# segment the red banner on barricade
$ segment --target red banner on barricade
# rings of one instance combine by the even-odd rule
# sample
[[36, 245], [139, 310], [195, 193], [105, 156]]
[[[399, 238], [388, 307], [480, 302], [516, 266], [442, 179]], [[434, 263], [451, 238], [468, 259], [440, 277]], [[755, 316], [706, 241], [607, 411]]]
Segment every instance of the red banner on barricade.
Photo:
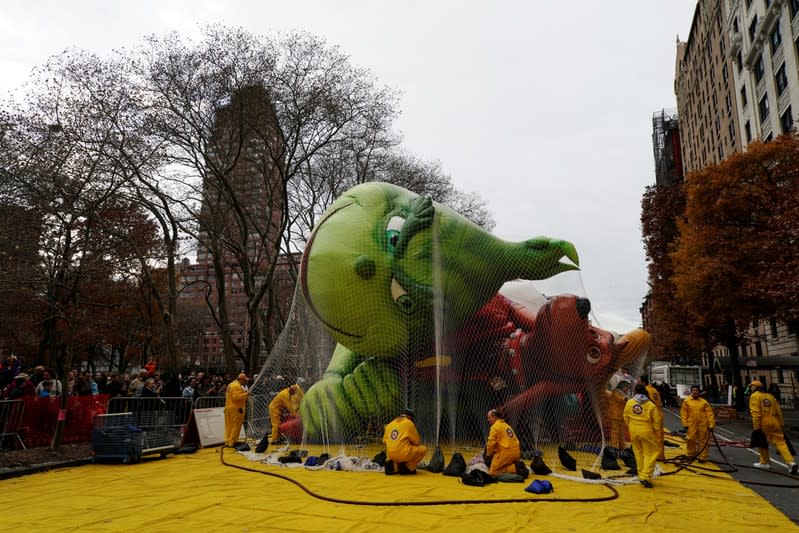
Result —
[[63, 444], [91, 442], [92, 422], [95, 415], [107, 412], [109, 396], [108, 394], [88, 396], [73, 396], [69, 398], [66, 411], [62, 412], [60, 408], [61, 402], [60, 398], [23, 397], [25, 405], [24, 415], [19, 427], [20, 434], [27, 447], [40, 447], [50, 445], [57, 421], [62, 417], [65, 423], [62, 439]]

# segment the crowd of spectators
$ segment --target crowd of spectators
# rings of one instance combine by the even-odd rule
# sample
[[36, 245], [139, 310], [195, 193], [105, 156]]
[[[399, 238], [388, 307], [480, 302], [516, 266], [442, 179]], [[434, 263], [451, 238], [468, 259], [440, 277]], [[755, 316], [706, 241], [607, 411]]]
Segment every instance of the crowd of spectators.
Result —
[[71, 395], [88, 395], [107, 394], [110, 398], [123, 397], [149, 397], [190, 398], [194, 400], [201, 397], [224, 397], [227, 385], [232, 379], [229, 375], [190, 370], [184, 373], [159, 372], [156, 361], [152, 359], [136, 373], [98, 372], [93, 375], [88, 370], [75, 368], [70, 370], [64, 386], [57, 377], [55, 371], [40, 365], [28, 367], [22, 359], [12, 355], [0, 357], [0, 383], [1, 399], [7, 400], [29, 397], [59, 398], [62, 394]]

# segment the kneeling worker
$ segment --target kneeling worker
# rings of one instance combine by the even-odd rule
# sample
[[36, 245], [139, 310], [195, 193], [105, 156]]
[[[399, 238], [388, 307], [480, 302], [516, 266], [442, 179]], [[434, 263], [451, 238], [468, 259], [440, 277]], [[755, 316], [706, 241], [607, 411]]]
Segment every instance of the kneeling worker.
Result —
[[386, 450], [385, 474], [390, 475], [396, 472], [400, 474], [415, 474], [417, 465], [426, 454], [427, 448], [420, 444], [420, 437], [414, 423], [414, 412], [405, 408], [398, 417], [386, 425], [383, 438]]
[[485, 452], [486, 463], [490, 461], [489, 474], [493, 477], [504, 473], [517, 474], [516, 463], [521, 458], [520, 443], [512, 428], [499, 415], [496, 409], [490, 409], [487, 414], [487, 419], [490, 425], [489, 434]]
[[279, 392], [272, 400], [269, 405], [269, 413], [271, 425], [271, 444], [279, 444], [281, 441], [280, 425], [284, 414], [295, 416], [298, 414], [301, 401], [303, 397], [303, 391], [299, 384], [293, 384]]

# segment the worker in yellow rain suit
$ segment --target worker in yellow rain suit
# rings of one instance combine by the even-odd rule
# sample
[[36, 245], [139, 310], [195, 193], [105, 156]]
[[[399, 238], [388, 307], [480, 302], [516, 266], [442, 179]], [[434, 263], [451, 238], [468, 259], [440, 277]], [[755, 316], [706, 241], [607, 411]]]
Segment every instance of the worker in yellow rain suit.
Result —
[[301, 401], [304, 393], [300, 385], [295, 383], [279, 392], [272, 400], [269, 405], [269, 413], [271, 425], [271, 444], [277, 444], [281, 442], [281, 435], [279, 427], [281, 423], [281, 417], [283, 413], [296, 416], [298, 414]]
[[608, 390], [608, 417], [610, 426], [609, 445], [619, 451], [626, 449], [627, 445], [626, 430], [623, 413], [628, 399], [624, 391], [629, 389], [629, 383], [621, 381], [612, 392]]
[[246, 388], [248, 377], [243, 373], [238, 375], [237, 379], [228, 384], [226, 391], [224, 411], [225, 427], [225, 446], [233, 446], [239, 437], [244, 418], [246, 405], [249, 394]]
[[[755, 380], [749, 385], [752, 392], [749, 404], [750, 413], [752, 417], [753, 430], [762, 430], [765, 435], [767, 442], [774, 445], [785, 460], [791, 474], [797, 474], [798, 468], [785, 442], [783, 430], [784, 419], [782, 411], [775, 397], [767, 392], [760, 381]], [[760, 461], [753, 465], [758, 468], [771, 468], [769, 450], [768, 446], [759, 448]]]
[[641, 376], [638, 381], [645, 386], [647, 395], [656, 407], [660, 414], [660, 424], [657, 429], [658, 443], [658, 453], [657, 460], [661, 461], [665, 460], [664, 441], [663, 418], [662, 400], [660, 394], [654, 386], [650, 384], [648, 376]]
[[427, 448], [420, 444], [420, 437], [414, 423], [414, 412], [405, 408], [398, 417], [386, 425], [383, 437], [383, 441], [386, 447], [386, 461], [384, 466], [386, 475], [391, 475], [395, 473], [404, 474], [415, 474], [417, 466], [426, 453]]
[[659, 447], [657, 428], [662, 426], [662, 417], [659, 410], [646, 394], [646, 387], [640, 383], [635, 386], [633, 398], [627, 401], [623, 416], [630, 433], [633, 452], [636, 460], [639, 481], [645, 488], [652, 488], [651, 480], [657, 459]]
[[496, 476], [504, 473], [517, 474], [515, 462], [521, 459], [520, 443], [512, 428], [500, 417], [495, 409], [488, 411], [487, 418], [490, 425], [489, 434], [485, 450], [486, 459], [490, 458], [489, 475]]
[[712, 408], [708, 402], [700, 396], [700, 387], [694, 384], [691, 388], [691, 395], [682, 402], [680, 413], [681, 424], [686, 428], [686, 440], [688, 456], [693, 458], [698, 456], [699, 462], [705, 462], [709, 459], [710, 437], [709, 430], [713, 430], [715, 426], [715, 419]]

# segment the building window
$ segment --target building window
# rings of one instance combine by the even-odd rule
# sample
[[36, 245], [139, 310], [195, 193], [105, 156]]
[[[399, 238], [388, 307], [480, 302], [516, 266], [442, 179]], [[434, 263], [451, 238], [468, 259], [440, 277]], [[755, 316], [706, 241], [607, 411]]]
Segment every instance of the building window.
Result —
[[793, 122], [791, 106], [788, 106], [784, 113], [780, 116], [780, 122], [782, 133], [787, 133], [792, 130], [793, 126]]
[[758, 18], [757, 15], [755, 15], [749, 27], [749, 33], [750, 43], [754, 42], [757, 31], [758, 22]]
[[740, 74], [743, 68], [743, 66], [742, 53], [739, 51], [736, 56], [736, 64], [739, 75]]
[[775, 74], [775, 80], [777, 91], [778, 96], [784, 92], [787, 87], [788, 83], [787, 77], [785, 69], [785, 64], [783, 63], [779, 68]]
[[741, 89], [740, 93], [741, 97], [742, 109], [745, 109], [748, 104], [746, 86], [744, 85]]
[[747, 120], [744, 127], [745, 131], [745, 135], [747, 144], [751, 142], [752, 138], [751, 131], [750, 122]]
[[770, 319], [770, 324], [771, 334], [772, 338], [777, 338], [778, 333], [776, 320], [773, 316]]
[[764, 95], [759, 102], [758, 108], [760, 115], [760, 121], [763, 122], [768, 118], [769, 112], [768, 98], [768, 94], [764, 94]]
[[790, 8], [791, 16], [792, 18], [796, 16], [799, 11], [799, 0], [790, 0]]
[[758, 58], [755, 67], [755, 75], [756, 83], [760, 82], [765, 72], [764, 62], [761, 54]]
[[771, 49], [772, 55], [777, 51], [781, 44], [782, 40], [779, 23], [778, 21], [774, 29], [771, 33], [770, 37]]

